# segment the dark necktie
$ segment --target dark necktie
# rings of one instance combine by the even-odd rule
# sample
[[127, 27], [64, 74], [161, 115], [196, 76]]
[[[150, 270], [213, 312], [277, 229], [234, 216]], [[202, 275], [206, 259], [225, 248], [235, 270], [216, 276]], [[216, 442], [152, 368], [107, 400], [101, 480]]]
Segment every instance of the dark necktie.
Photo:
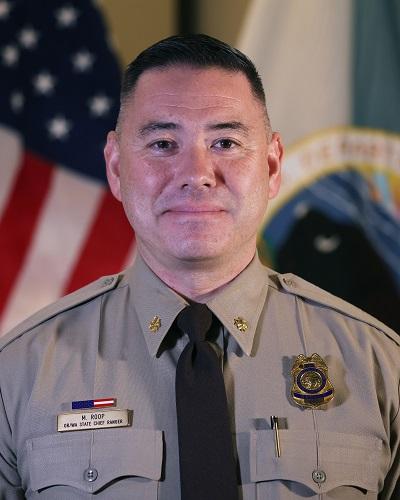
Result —
[[195, 303], [181, 311], [177, 318], [177, 326], [183, 332], [188, 334], [190, 341], [185, 347], [178, 361], [176, 373], [176, 398], [181, 482], [181, 500], [237, 500], [238, 490], [226, 395], [221, 365], [216, 353], [206, 340], [206, 336], [212, 325], [213, 316], [210, 310], [203, 304]]

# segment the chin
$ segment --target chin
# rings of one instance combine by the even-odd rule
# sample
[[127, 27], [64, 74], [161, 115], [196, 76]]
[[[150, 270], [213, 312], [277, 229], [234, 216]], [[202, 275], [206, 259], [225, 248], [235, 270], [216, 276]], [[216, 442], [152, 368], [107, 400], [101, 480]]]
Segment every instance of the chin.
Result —
[[184, 247], [175, 247], [171, 249], [171, 253], [178, 259], [189, 262], [199, 262], [212, 260], [219, 259], [225, 255], [226, 255], [226, 251], [219, 245], [217, 247], [213, 245], [205, 245], [204, 243], [194, 242], [187, 242], [186, 240]]

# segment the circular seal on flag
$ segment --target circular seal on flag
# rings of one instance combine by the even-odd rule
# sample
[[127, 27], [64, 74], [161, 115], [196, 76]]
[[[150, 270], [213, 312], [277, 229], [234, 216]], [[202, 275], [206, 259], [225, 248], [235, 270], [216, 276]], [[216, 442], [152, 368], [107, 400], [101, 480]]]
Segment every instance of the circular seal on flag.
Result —
[[400, 135], [379, 130], [351, 127], [322, 130], [287, 149], [282, 170], [282, 183], [279, 195], [270, 201], [258, 242], [259, 254], [265, 264], [282, 273], [293, 273], [368, 312], [382, 321], [396, 331], [400, 329], [400, 318], [398, 311], [400, 296]]

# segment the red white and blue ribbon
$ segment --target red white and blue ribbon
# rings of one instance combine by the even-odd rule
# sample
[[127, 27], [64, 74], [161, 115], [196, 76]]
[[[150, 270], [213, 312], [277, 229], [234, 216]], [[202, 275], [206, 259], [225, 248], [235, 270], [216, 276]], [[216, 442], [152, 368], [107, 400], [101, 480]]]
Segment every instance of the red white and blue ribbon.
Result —
[[78, 401], [73, 401], [72, 404], [72, 410], [79, 409], [102, 408], [109, 407], [115, 407], [116, 405], [116, 398], [105, 398], [103, 399], [86, 400]]

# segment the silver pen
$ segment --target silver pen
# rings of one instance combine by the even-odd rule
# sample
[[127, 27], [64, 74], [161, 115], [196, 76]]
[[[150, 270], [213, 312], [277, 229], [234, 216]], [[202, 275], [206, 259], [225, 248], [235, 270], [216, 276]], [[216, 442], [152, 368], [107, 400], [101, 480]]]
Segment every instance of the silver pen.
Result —
[[281, 454], [280, 440], [279, 431], [279, 424], [278, 417], [274, 416], [270, 416], [271, 423], [271, 427], [274, 432], [275, 450], [276, 457], [280, 458]]

